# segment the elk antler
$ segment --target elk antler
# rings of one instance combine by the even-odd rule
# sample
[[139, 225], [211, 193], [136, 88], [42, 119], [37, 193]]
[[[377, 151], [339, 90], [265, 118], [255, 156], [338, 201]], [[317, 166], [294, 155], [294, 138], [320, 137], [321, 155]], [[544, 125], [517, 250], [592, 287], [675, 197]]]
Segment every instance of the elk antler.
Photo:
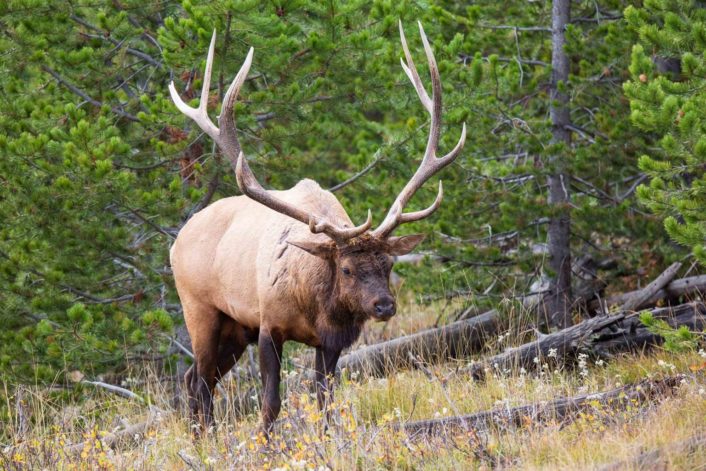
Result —
[[366, 222], [359, 226], [351, 228], [339, 227], [320, 217], [306, 212], [275, 197], [261, 186], [250, 169], [242, 152], [237, 136], [237, 130], [233, 113], [233, 107], [239, 91], [245, 80], [252, 62], [254, 49], [251, 47], [243, 64], [229, 88], [224, 98], [221, 113], [218, 119], [219, 128], [215, 126], [208, 116], [207, 107], [216, 37], [216, 31], [214, 30], [208, 53], [199, 108], [193, 108], [184, 103], [177, 92], [173, 82], [168, 86], [173, 101], [179, 110], [193, 121], [215, 141], [224, 154], [228, 157], [235, 172], [238, 185], [241, 191], [250, 198], [280, 213], [284, 214], [308, 225], [313, 233], [324, 233], [339, 243], [360, 235], [370, 228], [372, 220], [370, 209]]
[[426, 209], [410, 213], [403, 213], [404, 208], [414, 194], [429, 178], [454, 161], [465, 143], [466, 131], [465, 122], [463, 125], [460, 139], [452, 151], [443, 157], [437, 159], [436, 154], [439, 140], [442, 104], [441, 94], [442, 90], [438, 67], [420, 21], [419, 24], [420, 33], [429, 65], [432, 85], [432, 98], [427, 94], [415, 66], [407, 45], [401, 21], [399, 25], [401, 41], [407, 63], [401, 59], [402, 68], [414, 86], [421, 102], [431, 116], [430, 132], [422, 162], [416, 172], [397, 197], [382, 223], [371, 233], [375, 236], [385, 238], [400, 224], [422, 219], [433, 213], [439, 206], [443, 197], [443, 188], [440, 180], [438, 193], [434, 203]]

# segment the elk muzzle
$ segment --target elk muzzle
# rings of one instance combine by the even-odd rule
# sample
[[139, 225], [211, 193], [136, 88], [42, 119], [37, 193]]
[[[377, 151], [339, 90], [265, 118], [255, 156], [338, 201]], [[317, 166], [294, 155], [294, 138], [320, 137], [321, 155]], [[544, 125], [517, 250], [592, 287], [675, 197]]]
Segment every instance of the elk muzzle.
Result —
[[390, 319], [396, 312], [396, 304], [395, 300], [392, 296], [388, 295], [382, 295], [375, 300], [374, 305], [373, 317], [381, 321], [386, 321]]

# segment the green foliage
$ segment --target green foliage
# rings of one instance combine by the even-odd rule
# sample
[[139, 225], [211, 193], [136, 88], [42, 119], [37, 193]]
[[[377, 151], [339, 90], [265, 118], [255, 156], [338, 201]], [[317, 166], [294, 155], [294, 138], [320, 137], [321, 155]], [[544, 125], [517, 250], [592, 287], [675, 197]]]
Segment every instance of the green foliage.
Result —
[[[166, 359], [166, 334], [182, 322], [169, 267], [168, 248], [179, 228], [194, 212], [217, 198], [238, 194], [230, 167], [198, 129], [173, 107], [166, 87], [171, 79], [187, 101], [198, 102], [207, 47], [214, 29], [219, 32], [209, 113], [215, 118], [224, 88], [234, 76], [250, 47], [256, 48], [253, 65], [235, 108], [242, 146], [260, 180], [269, 188], [288, 188], [304, 177], [313, 178], [325, 188], [339, 184], [375, 160], [373, 169], [336, 193], [356, 223], [372, 208], [377, 223], [422, 157], [428, 134], [428, 117], [398, 63], [401, 55], [397, 25], [402, 20], [420, 74], [429, 85], [416, 20], [422, 21], [435, 53], [443, 81], [444, 120], [439, 151], [441, 156], [457, 143], [462, 123], [469, 125], [466, 146], [456, 163], [444, 171], [445, 202], [432, 218], [402, 227], [400, 233], [423, 232], [430, 234], [422, 250], [439, 254], [448, 262], [398, 266], [406, 287], [423, 295], [454, 289], [480, 293], [477, 301], [490, 305], [507, 293], [526, 292], [544, 266], [547, 210], [545, 190], [548, 156], [560, 154], [576, 179], [571, 181], [574, 248], [583, 251], [588, 244], [609, 255], [619, 245], [625, 270], [642, 262], [641, 244], [616, 241], [659, 241], [663, 233], [634, 209], [630, 196], [637, 174], [636, 163], [656, 137], [650, 123], [668, 123], [682, 108], [681, 130], [699, 127], [698, 107], [683, 108], [678, 95], [687, 85], [676, 81], [660, 86], [629, 82], [624, 89], [638, 88], [650, 105], [631, 109], [636, 131], [619, 85], [632, 74], [655, 75], [645, 51], [629, 49], [635, 38], [621, 20], [595, 20], [596, 7], [610, 19], [626, 7], [625, 1], [574, 2], [573, 16], [580, 19], [567, 32], [572, 77], [560, 86], [570, 94], [574, 141], [570, 147], [550, 145], [549, 98], [551, 38], [549, 31], [488, 27], [492, 25], [550, 26], [550, 2], [477, 2], [469, 6], [457, 2], [315, 1], [187, 0], [179, 3], [151, 0], [110, 2], [14, 0], [0, 4], [2, 82], [0, 86], [0, 219], [10, 222], [0, 227], [0, 373], [19, 379], [48, 381], [75, 368], [92, 375], [116, 368], [133, 357]], [[432, 181], [413, 198], [409, 210], [424, 208], [433, 200], [437, 186]], [[698, 236], [678, 219], [671, 231], [686, 241]], [[682, 62], [687, 69], [699, 71], [701, 56], [694, 52]], [[680, 139], [662, 140], [659, 145], [681, 152], [686, 148]], [[661, 159], [641, 158], [640, 167], [663, 170]], [[627, 9], [628, 22], [646, 21], [642, 9]], [[650, 187], [673, 188], [673, 180], [654, 178]], [[670, 19], [670, 27], [682, 30], [682, 17]], [[706, 140], [693, 148], [706, 155]], [[697, 211], [684, 202], [682, 212]]]
[[677, 328], [671, 327], [665, 320], [656, 318], [648, 311], [640, 313], [640, 320], [647, 328], [650, 333], [660, 336], [664, 338], [664, 349], [673, 353], [678, 353], [688, 351], [695, 351], [699, 344], [701, 337], [697, 334], [689, 330], [688, 326], [681, 326]]
[[[0, 226], [0, 362], [0, 374], [25, 380], [52, 381], [63, 371], [77, 368], [94, 375], [124, 362], [128, 356], [149, 353], [165, 341], [145, 333], [147, 327], [135, 322], [146, 309], [175, 302], [170, 293], [167, 267], [168, 233], [189, 205], [179, 188], [170, 188], [180, 144], [170, 141], [164, 119], [135, 120], [136, 113], [163, 113], [167, 104], [164, 95], [168, 72], [161, 64], [158, 45], [149, 38], [158, 27], [159, 17], [176, 11], [157, 2], [123, 2], [101, 7], [55, 0], [44, 2], [18, 0], [0, 5], [4, 35], [0, 42], [4, 57], [0, 67], [5, 77], [0, 85], [0, 100], [3, 111], [0, 120], [0, 173], [2, 179], [0, 217], [8, 223]], [[135, 342], [142, 332], [148, 342]], [[160, 317], [159, 326], [168, 325]]]
[[639, 188], [637, 193], [641, 202], [664, 219], [664, 226], [670, 236], [680, 244], [690, 247], [695, 258], [702, 263], [706, 263], [706, 217], [702, 209], [706, 203], [704, 167], [706, 163], [706, 122], [703, 111], [706, 101], [704, 93], [706, 64], [703, 52], [706, 41], [706, 9], [697, 2], [682, 0], [649, 1], [641, 8], [631, 6], [624, 11], [628, 24], [638, 35], [638, 42], [633, 48], [630, 69], [632, 80], [624, 85], [625, 93], [630, 99], [632, 121], [640, 130], [658, 137], [659, 146], [639, 159], [639, 168], [652, 178], [650, 183]]

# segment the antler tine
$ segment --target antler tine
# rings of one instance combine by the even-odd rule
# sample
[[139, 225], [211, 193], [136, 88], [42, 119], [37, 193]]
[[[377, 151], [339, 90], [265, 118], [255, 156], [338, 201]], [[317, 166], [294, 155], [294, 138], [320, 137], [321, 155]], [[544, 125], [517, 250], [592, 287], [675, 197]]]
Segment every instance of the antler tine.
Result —
[[191, 119], [205, 132], [212, 138], [218, 142], [219, 136], [219, 130], [208, 117], [207, 108], [210, 86], [210, 79], [216, 39], [216, 31], [215, 28], [209, 48], [201, 96], [198, 108], [191, 107], [183, 101], [177, 91], [173, 81], [171, 81], [168, 88], [173, 102], [182, 113]]
[[417, 211], [410, 213], [404, 213], [400, 214], [399, 219], [399, 224], [420, 220], [427, 217], [433, 213], [440, 205], [443, 199], [443, 185], [440, 179], [438, 192], [434, 202], [427, 208], [423, 210]]
[[432, 114], [432, 102], [419, 76], [406, 41], [401, 20], [399, 20], [399, 28], [401, 41], [405, 57], [405, 59], [400, 58], [401, 65], [404, 71], [412, 83], [422, 103], [429, 113]]
[[380, 226], [371, 233], [379, 237], [386, 237], [398, 226], [403, 223], [419, 220], [431, 215], [439, 206], [443, 197], [443, 185], [439, 182], [439, 191], [433, 204], [424, 210], [404, 214], [403, 210], [413, 195], [428, 179], [448, 165], [458, 156], [465, 142], [466, 134], [465, 122], [462, 127], [461, 137], [455, 147], [446, 155], [440, 158], [435, 157], [440, 136], [442, 101], [442, 93], [441, 82], [437, 64], [432, 50], [421, 23], [419, 22], [420, 33], [428, 63], [432, 86], [432, 95], [431, 100], [421, 81], [408, 48], [401, 21], [399, 25], [401, 41], [406, 61], [401, 60], [403, 69], [413, 85], [423, 105], [431, 115], [430, 131], [425, 152], [421, 164], [413, 176], [397, 197]]
[[261, 186], [252, 172], [242, 151], [236, 162], [236, 177], [238, 185], [242, 192], [252, 199], [274, 210], [306, 224], [313, 233], [324, 233], [338, 243], [342, 243], [349, 239], [359, 236], [368, 230], [372, 223], [372, 215], [369, 209], [366, 222], [353, 228], [348, 228], [336, 226], [325, 220], [287, 203], [275, 197]]
[[309, 218], [309, 226], [312, 233], [324, 233], [329, 234], [335, 231], [337, 240], [347, 240], [359, 236], [369, 229], [372, 224], [372, 214], [370, 209], [368, 209], [367, 220], [362, 224], [352, 228], [341, 228], [332, 226], [329, 222], [324, 220], [317, 223], [313, 218]]
[[440, 133], [442, 105], [442, 93], [441, 82], [437, 64], [425, 33], [422, 26], [421, 22], [418, 22], [421, 37], [428, 62], [432, 85], [432, 110], [427, 109], [431, 115], [431, 126], [426, 150], [424, 155], [423, 162], [435, 157], [439, 139]]

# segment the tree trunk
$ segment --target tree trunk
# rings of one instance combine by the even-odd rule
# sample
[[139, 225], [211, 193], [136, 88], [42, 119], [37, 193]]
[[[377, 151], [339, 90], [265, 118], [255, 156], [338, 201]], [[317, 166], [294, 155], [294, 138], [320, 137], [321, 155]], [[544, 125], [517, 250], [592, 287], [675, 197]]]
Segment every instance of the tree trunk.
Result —
[[545, 323], [564, 328], [571, 324], [570, 312], [572, 303], [571, 283], [570, 216], [569, 176], [567, 172], [567, 152], [571, 142], [569, 105], [569, 96], [561, 88], [560, 84], [567, 85], [569, 74], [569, 61], [564, 49], [565, 43], [565, 30], [570, 18], [570, 0], [554, 0], [552, 10], [552, 73], [550, 114], [552, 122], [552, 145], [564, 144], [564, 150], [549, 157], [549, 204], [551, 213], [548, 234], [549, 266], [552, 272], [550, 291], [545, 300]]

